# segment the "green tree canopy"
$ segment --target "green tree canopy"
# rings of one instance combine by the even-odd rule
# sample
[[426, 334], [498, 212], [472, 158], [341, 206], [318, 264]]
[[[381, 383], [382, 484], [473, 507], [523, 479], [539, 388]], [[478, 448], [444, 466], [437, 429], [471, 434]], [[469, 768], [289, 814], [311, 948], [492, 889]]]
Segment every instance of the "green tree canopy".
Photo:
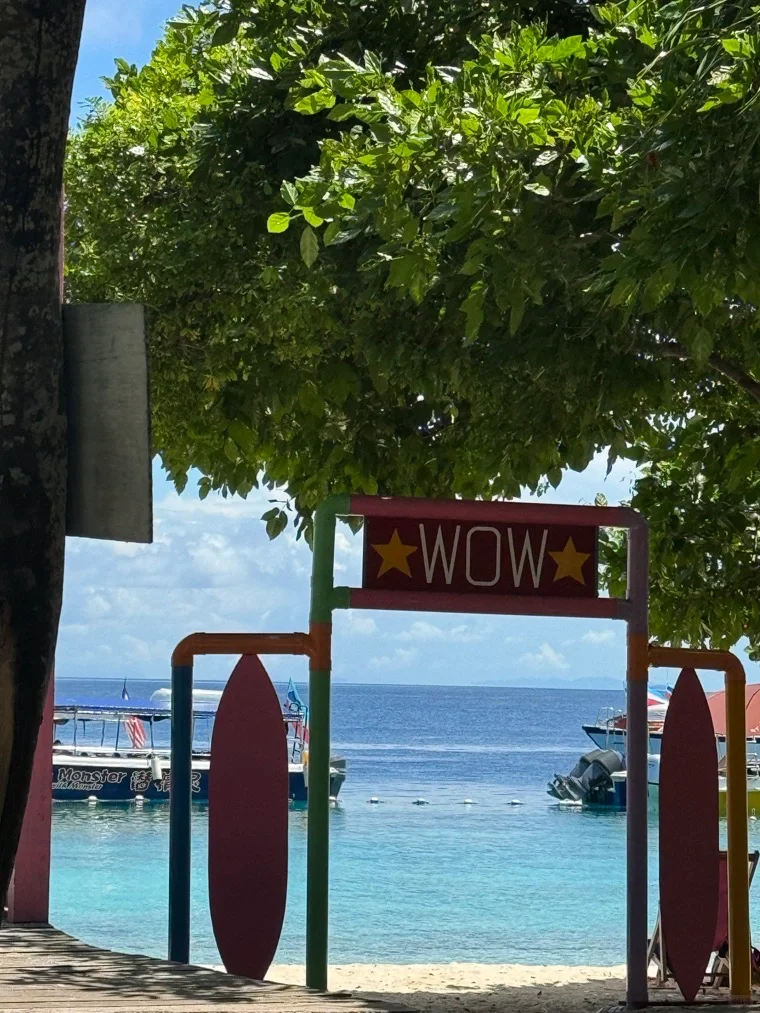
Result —
[[[754, 571], [753, 437], [760, 397], [755, 320], [760, 252], [756, 9], [720, 0], [696, 8], [686, 0], [611, 4], [379, 2], [262, 2], [255, 8], [238, 1], [185, 10], [142, 71], [118, 61], [110, 103], [97, 103], [72, 142], [67, 178], [69, 286], [76, 299], [139, 299], [151, 309], [157, 446], [179, 486], [191, 466], [201, 469], [201, 494], [213, 487], [246, 494], [261, 473], [292, 496], [301, 527], [325, 493], [340, 490], [434, 495], [511, 496], [560, 481], [563, 468], [583, 469], [600, 448], [646, 466], [633, 498], [653, 522], [654, 630], [667, 639], [730, 641], [741, 628], [760, 644], [760, 625], [744, 595]], [[610, 582], [620, 581], [619, 549], [609, 543]], [[268, 519], [273, 534], [288, 520], [276, 509]]]

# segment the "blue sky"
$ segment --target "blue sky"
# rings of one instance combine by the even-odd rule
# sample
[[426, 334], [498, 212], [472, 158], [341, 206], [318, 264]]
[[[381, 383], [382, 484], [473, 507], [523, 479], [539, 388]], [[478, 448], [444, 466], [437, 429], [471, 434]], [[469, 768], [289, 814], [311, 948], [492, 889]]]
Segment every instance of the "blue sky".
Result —
[[[200, 503], [191, 480], [184, 495], [177, 496], [157, 462], [154, 467], [155, 541], [151, 547], [68, 538], [65, 597], [56, 666], [57, 677], [166, 678], [172, 646], [191, 631], [289, 631], [306, 629], [311, 553], [288, 532], [270, 544], [260, 519], [272, 494], [255, 491], [247, 501], [210, 496]], [[625, 667], [624, 628], [615, 622], [515, 617], [479, 617], [424, 614], [348, 612], [335, 614], [334, 677], [344, 681], [379, 682], [609, 686], [611, 681], [622, 686]], [[99, 78], [112, 73], [115, 56], [139, 64], [146, 62], [164, 24], [182, 5], [174, 0], [89, 0], [71, 114], [75, 120], [85, 98], [105, 93]], [[556, 502], [587, 503], [601, 490], [613, 504], [626, 497], [631, 483], [631, 470], [620, 465], [606, 478], [606, 461], [600, 456], [583, 475], [569, 473], [551, 499]], [[338, 535], [337, 582], [359, 583], [361, 540], [344, 528]], [[197, 670], [199, 678], [224, 678], [232, 668], [232, 659], [200, 659]], [[268, 664], [274, 677], [306, 677], [305, 662], [271, 658]], [[760, 670], [749, 664], [748, 675], [757, 681]]]
[[146, 62], [156, 41], [161, 36], [163, 24], [181, 9], [181, 0], [88, 0], [72, 101], [72, 118], [76, 120], [79, 116], [86, 98], [107, 95], [100, 78], [113, 75], [115, 58], [120, 57], [139, 66]]

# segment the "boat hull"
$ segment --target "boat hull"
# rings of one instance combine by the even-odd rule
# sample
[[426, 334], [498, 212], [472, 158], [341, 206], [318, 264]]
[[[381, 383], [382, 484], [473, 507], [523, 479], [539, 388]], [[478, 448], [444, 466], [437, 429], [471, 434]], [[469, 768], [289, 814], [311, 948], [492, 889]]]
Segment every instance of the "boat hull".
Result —
[[[617, 729], [609, 729], [602, 725], [584, 725], [581, 727], [597, 748], [604, 749], [612, 749], [625, 756], [626, 751], [626, 737], [625, 730]], [[653, 755], [659, 755], [661, 748], [662, 736], [661, 732], [650, 732], [648, 754]]]
[[[148, 760], [142, 760], [139, 765], [115, 758], [106, 761], [82, 762], [85, 757], [54, 757], [52, 775], [52, 796], [55, 801], [81, 801], [94, 797], [101, 801], [133, 801], [139, 796], [144, 800], [169, 801], [171, 772], [165, 767], [160, 780], [152, 780]], [[192, 801], [208, 801], [208, 761], [193, 762], [192, 781]], [[288, 792], [291, 801], [306, 802], [308, 798], [307, 778], [299, 764], [288, 772]], [[345, 779], [345, 770], [337, 767], [331, 771], [330, 795], [336, 798]]]
[[[614, 729], [608, 729], [603, 725], [583, 725], [582, 729], [598, 749], [613, 749], [625, 757], [626, 751], [626, 736], [624, 730]], [[660, 757], [663, 733], [650, 731], [648, 752], [650, 757]], [[760, 756], [760, 736], [752, 736], [747, 738], [747, 752], [748, 758]], [[726, 743], [724, 735], [715, 735], [718, 760], [722, 760], [726, 753]], [[649, 780], [651, 784], [658, 782]]]
[[[749, 818], [754, 821], [760, 816], [760, 777], [751, 776], [747, 780], [747, 788], [748, 810]], [[726, 777], [719, 777], [719, 815], [724, 819], [727, 815], [727, 798]]]

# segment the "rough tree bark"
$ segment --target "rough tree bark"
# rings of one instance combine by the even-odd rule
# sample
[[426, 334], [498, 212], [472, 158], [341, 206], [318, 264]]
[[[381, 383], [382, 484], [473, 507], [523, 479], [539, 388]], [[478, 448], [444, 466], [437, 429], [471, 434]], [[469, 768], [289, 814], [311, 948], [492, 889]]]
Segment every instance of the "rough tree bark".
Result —
[[35, 745], [57, 637], [63, 578], [66, 473], [65, 423], [61, 394], [63, 359], [60, 281], [60, 237], [62, 174], [72, 87], [86, 0], [0, 0], [0, 900], [6, 895], [26, 803]]

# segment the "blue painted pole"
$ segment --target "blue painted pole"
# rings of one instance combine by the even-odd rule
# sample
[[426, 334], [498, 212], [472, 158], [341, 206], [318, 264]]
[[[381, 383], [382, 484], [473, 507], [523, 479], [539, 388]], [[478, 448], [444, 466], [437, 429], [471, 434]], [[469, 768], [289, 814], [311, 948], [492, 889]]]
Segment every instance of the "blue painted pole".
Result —
[[189, 964], [190, 938], [191, 846], [192, 761], [193, 691], [193, 665], [172, 665], [170, 818], [169, 865], [169, 913], [168, 946], [169, 960]]

